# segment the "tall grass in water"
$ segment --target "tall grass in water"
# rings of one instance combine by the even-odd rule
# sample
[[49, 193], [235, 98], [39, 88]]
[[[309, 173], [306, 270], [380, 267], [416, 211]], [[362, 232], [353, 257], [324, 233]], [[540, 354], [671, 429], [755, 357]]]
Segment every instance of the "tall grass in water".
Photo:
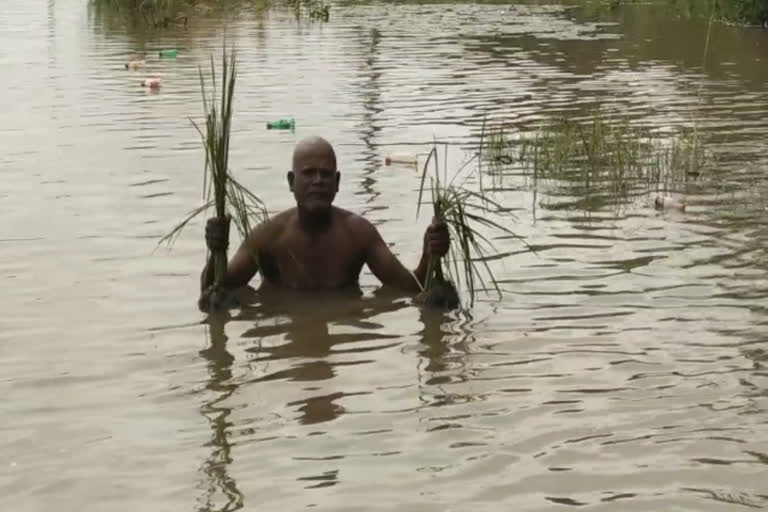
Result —
[[533, 178], [534, 186], [542, 182], [556, 182], [573, 186], [576, 192], [588, 196], [594, 193], [608, 195], [617, 206], [635, 193], [668, 190], [703, 176], [714, 158], [703, 143], [696, 127], [678, 130], [672, 134], [663, 135], [648, 128], [635, 126], [627, 118], [613, 117], [595, 110], [589, 118], [583, 119], [565, 117], [549, 120], [534, 126], [518, 126], [514, 135], [508, 128], [494, 127], [484, 139], [488, 142], [483, 151], [486, 160], [502, 169], [506, 166], [517, 166], [525, 175]]
[[[434, 217], [446, 224], [451, 235], [451, 245], [448, 253], [443, 259], [433, 256], [430, 261], [423, 291], [416, 300], [429, 306], [444, 309], [457, 309], [461, 304], [455, 283], [464, 283], [469, 297], [468, 304], [472, 307], [478, 292], [494, 290], [500, 296], [500, 289], [487, 260], [489, 251], [494, 249], [492, 242], [480, 230], [485, 229], [520, 239], [516, 234], [488, 217], [491, 208], [498, 212], [504, 211], [503, 207], [491, 199], [480, 186], [480, 191], [471, 190], [464, 185], [470, 176], [462, 173], [478, 156], [473, 157], [449, 177], [446, 158], [441, 171], [436, 144], [429, 153], [423, 168], [418, 196], [417, 217], [425, 200], [425, 190], [429, 184]], [[430, 163], [433, 170], [430, 174]]]
[[186, 27], [188, 20], [188, 13], [191, 7], [191, 3], [183, 0], [90, 0], [90, 5], [98, 11], [115, 13], [127, 20], [139, 20], [146, 26], [156, 28], [167, 28], [174, 25], [182, 24]]
[[293, 8], [297, 19], [301, 18], [303, 14], [312, 21], [329, 21], [330, 13], [330, 6], [322, 0], [287, 0], [287, 4]]
[[766, 26], [768, 22], [768, 0], [671, 0], [671, 4], [680, 12], [692, 17], [706, 16], [709, 12], [714, 19], [725, 22]]
[[[229, 150], [234, 94], [237, 70], [236, 54], [234, 48], [228, 58], [225, 48], [222, 52], [222, 67], [220, 89], [217, 85], [216, 69], [213, 57], [211, 55], [211, 89], [207, 88], [202, 68], [199, 69], [199, 74], [205, 121], [203, 128], [192, 119], [192, 123], [198, 132], [205, 151], [205, 160], [203, 182], [203, 192], [204, 204], [194, 210], [169, 233], [161, 239], [160, 243], [166, 242], [172, 244], [187, 224], [198, 215], [212, 208], [219, 219], [232, 218], [241, 236], [245, 238], [251, 230], [251, 220], [264, 221], [268, 217], [264, 203], [255, 195], [238, 182], [231, 173], [229, 166]], [[227, 259], [226, 249], [213, 254], [215, 283], [219, 284], [226, 273]]]
[[189, 19], [217, 12], [228, 17], [235, 17], [243, 10], [258, 12], [270, 7], [286, 6], [293, 9], [298, 19], [303, 16], [315, 21], [329, 21], [330, 6], [322, 0], [89, 0], [89, 5], [97, 16], [116, 16], [124, 22], [137, 26], [158, 29], [183, 25], [186, 29]]

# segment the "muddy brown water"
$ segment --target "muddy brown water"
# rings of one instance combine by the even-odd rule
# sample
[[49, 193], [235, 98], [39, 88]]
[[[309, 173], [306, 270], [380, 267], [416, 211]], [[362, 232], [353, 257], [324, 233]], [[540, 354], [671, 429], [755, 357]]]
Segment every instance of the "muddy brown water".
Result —
[[[496, 186], [495, 196], [518, 215], [513, 228], [539, 251], [531, 255], [514, 238], [495, 241], [505, 257], [492, 262], [505, 296], [478, 302], [471, 318], [425, 313], [406, 300], [375, 296], [376, 280], [365, 271], [362, 298], [312, 298], [259, 302], [208, 323], [196, 309], [197, 279], [204, 258], [201, 221], [193, 223], [171, 251], [154, 251], [156, 240], [200, 200], [202, 153], [188, 118], [200, 115], [197, 69], [222, 42], [222, 20], [194, 17], [186, 30], [146, 32], [120, 23], [116, 16], [89, 12], [85, 1], [4, 0], [0, 22], [0, 170], [0, 274], [3, 286], [0, 326], [0, 503], [5, 511], [330, 510], [487, 511], [508, 510], [723, 510], [768, 507], [768, 244], [765, 142], [768, 135], [768, 31], [715, 25], [706, 70], [701, 67], [706, 23], [675, 18], [644, 4], [598, 14], [551, 5], [432, 3], [335, 5], [328, 25], [298, 24], [287, 12], [241, 13], [228, 22], [227, 37], [241, 49], [232, 160], [237, 174], [276, 210], [291, 205], [284, 177], [293, 143], [301, 136], [320, 132], [337, 145], [343, 181], [338, 203], [370, 218], [406, 263], [415, 265], [425, 218], [416, 219], [417, 174], [408, 168], [382, 166], [386, 154], [415, 148], [385, 144], [446, 139], [461, 145], [473, 141], [484, 115], [524, 122], [600, 104], [661, 131], [690, 124], [702, 83], [698, 127], [719, 159], [708, 182], [687, 186], [688, 213], [659, 215], [643, 195], [632, 196], [620, 211], [594, 203], [585, 211], [573, 189], [550, 182], [534, 190], [522, 175], [509, 173]], [[265, 131], [265, 121], [295, 115], [297, 133]], [[138, 52], [147, 52], [149, 71], [127, 72], [122, 64]], [[157, 94], [140, 88], [139, 81], [154, 73], [164, 79]], [[176, 61], [153, 57], [164, 46], [181, 49]]]

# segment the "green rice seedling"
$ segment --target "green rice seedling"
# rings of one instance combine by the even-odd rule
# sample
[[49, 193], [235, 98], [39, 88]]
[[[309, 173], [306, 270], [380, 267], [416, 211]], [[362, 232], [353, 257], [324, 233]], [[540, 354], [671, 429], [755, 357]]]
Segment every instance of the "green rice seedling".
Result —
[[572, 186], [577, 195], [590, 196], [593, 192], [613, 198], [617, 205], [628, 197], [641, 183], [649, 167], [653, 139], [648, 130], [635, 127], [628, 121], [620, 119], [612, 120], [596, 111], [588, 120], [581, 120], [565, 117], [548, 121], [532, 129], [522, 130], [519, 139], [519, 160], [526, 175], [533, 177], [534, 187], [544, 180]]
[[273, 5], [283, 5], [270, 0], [89, 0], [88, 4], [89, 12], [103, 24], [112, 28], [119, 27], [142, 31], [149, 29], [173, 29], [182, 28], [187, 29], [189, 22], [212, 15], [216, 17], [223, 16], [230, 19], [234, 19], [246, 12], [257, 13], [262, 12]]
[[487, 141], [485, 148], [487, 152], [485, 158], [492, 162], [497, 162], [502, 164], [511, 163], [512, 143], [508, 138], [508, 134], [505, 130], [505, 126], [503, 123], [488, 130]]
[[[417, 300], [425, 305], [442, 309], [457, 309], [461, 304], [455, 282], [464, 282], [469, 299], [468, 303], [471, 308], [479, 291], [494, 289], [500, 296], [500, 289], [487, 261], [488, 252], [494, 248], [488, 237], [481, 233], [480, 229], [488, 229], [520, 239], [517, 235], [488, 217], [489, 210], [504, 211], [503, 207], [488, 197], [481, 188], [478, 193], [464, 186], [468, 175], [458, 184], [457, 179], [465, 168], [475, 160], [479, 154], [469, 160], [449, 178], [447, 167], [441, 171], [438, 159], [438, 149], [436, 144], [429, 153], [423, 168], [419, 190], [417, 216], [423, 203], [427, 182], [430, 187], [433, 216], [447, 225], [452, 241], [449, 253], [442, 259], [435, 256], [430, 260], [425, 284]], [[430, 164], [435, 171], [430, 175]]]
[[[195, 217], [213, 207], [218, 218], [232, 218], [241, 236], [245, 238], [250, 233], [252, 220], [263, 221], [269, 218], [263, 202], [233, 177], [229, 168], [229, 151], [233, 103], [237, 69], [236, 55], [234, 48], [228, 58], [225, 48], [222, 53], [221, 96], [218, 95], [215, 63], [211, 55], [211, 77], [212, 87], [209, 95], [201, 67], [199, 73], [205, 120], [204, 129], [193, 120], [192, 123], [200, 135], [205, 151], [205, 160], [203, 184], [204, 204], [195, 209], [169, 233], [162, 238], [159, 243], [167, 242], [170, 246], [180, 234], [184, 227]], [[220, 283], [226, 273], [227, 263], [226, 249], [213, 254], [215, 283]]]
[[[484, 118], [481, 130], [478, 154], [478, 165], [481, 166], [485, 161], [488, 164], [486, 173], [492, 177], [495, 183], [500, 178], [505, 164], [511, 162], [507, 152], [512, 149], [506, 138], [504, 131], [504, 125], [500, 124], [487, 129], [486, 119]], [[482, 176], [483, 172], [481, 167], [478, 173]]]
[[595, 110], [588, 118], [564, 117], [550, 119], [533, 126], [515, 126], [514, 138], [501, 128], [502, 123], [481, 134], [480, 151], [488, 165], [486, 173], [493, 177], [495, 186], [504, 176], [493, 166], [499, 155], [509, 155], [510, 163], [520, 167], [526, 180], [531, 177], [535, 192], [542, 182], [570, 189], [569, 194], [580, 198], [572, 204], [580, 204], [589, 209], [610, 204], [618, 212], [635, 197], [655, 191], [681, 191], [692, 181], [706, 177], [715, 159], [714, 153], [706, 148], [706, 141], [694, 119], [692, 128], [681, 128], [670, 134], [661, 134], [646, 127], [635, 125], [628, 118]]
[[673, 0], [669, 3], [678, 13], [690, 18], [705, 17], [709, 12], [712, 18], [721, 23], [730, 24], [765, 25], [768, 18], [768, 0]]
[[174, 25], [182, 24], [186, 27], [188, 19], [185, 11], [189, 3], [182, 0], [90, 0], [90, 5], [97, 9], [104, 11], [110, 11], [123, 17], [127, 21], [135, 22], [140, 21], [143, 26], [155, 28], [167, 28]]
[[716, 161], [716, 155], [705, 146], [700, 135], [693, 134], [694, 129], [682, 131], [674, 137], [654, 141], [650, 168], [647, 176], [649, 189], [655, 188], [656, 191], [671, 191], [693, 180], [700, 181], [706, 180], [713, 165]]

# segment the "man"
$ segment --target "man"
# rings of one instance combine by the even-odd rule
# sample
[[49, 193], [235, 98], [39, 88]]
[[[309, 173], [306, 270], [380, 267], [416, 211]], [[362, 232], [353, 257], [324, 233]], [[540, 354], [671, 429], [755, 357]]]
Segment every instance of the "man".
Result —
[[[332, 205], [340, 182], [335, 153], [330, 143], [320, 137], [310, 137], [298, 143], [293, 153], [292, 169], [286, 177], [297, 206], [285, 211], [254, 228], [230, 261], [222, 286], [229, 291], [247, 284], [257, 271], [261, 272], [263, 284], [299, 290], [337, 290], [357, 288], [362, 266], [366, 264], [383, 285], [411, 293], [418, 293], [426, 280], [429, 260], [432, 255], [443, 257], [449, 249], [448, 226], [433, 219], [425, 234], [421, 261], [412, 273], [394, 256], [375, 227], [362, 217]], [[210, 218], [206, 227], [206, 240], [210, 252], [228, 247], [229, 219]], [[200, 307], [207, 310], [214, 287], [213, 257], [211, 257], [202, 273]]]

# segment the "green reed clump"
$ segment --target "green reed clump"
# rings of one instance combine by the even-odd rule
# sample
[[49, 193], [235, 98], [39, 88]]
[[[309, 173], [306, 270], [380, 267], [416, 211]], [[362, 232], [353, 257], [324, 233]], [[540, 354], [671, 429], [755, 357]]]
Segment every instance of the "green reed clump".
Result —
[[596, 111], [588, 120], [564, 117], [549, 120], [531, 128], [519, 127], [514, 137], [500, 127], [492, 128], [484, 139], [482, 152], [485, 159], [497, 165], [519, 165], [525, 174], [533, 177], [535, 183], [545, 180], [578, 185], [584, 194], [596, 191], [608, 194], [616, 200], [625, 199], [639, 187], [658, 189], [663, 184], [665, 189], [701, 177], [714, 159], [712, 152], [708, 151], [697, 127], [679, 130], [672, 134], [663, 136], [647, 128], [637, 127], [625, 119], [610, 118]]
[[313, 21], [319, 21], [328, 22], [330, 15], [330, 6], [322, 0], [288, 0], [288, 4], [293, 7], [297, 19], [303, 16], [305, 16]]
[[242, 11], [259, 12], [270, 7], [291, 7], [298, 17], [305, 16], [312, 20], [329, 21], [330, 6], [321, 0], [89, 0], [89, 6], [96, 17], [106, 20], [116, 21], [135, 27], [161, 29], [179, 26], [186, 28], [190, 19], [218, 13], [230, 17], [237, 17]]
[[[203, 195], [205, 203], [193, 211], [169, 233], [161, 239], [160, 243], [166, 242], [172, 244], [187, 224], [198, 215], [213, 207], [218, 218], [232, 217], [241, 236], [245, 238], [251, 230], [251, 220], [262, 221], [267, 219], [267, 212], [263, 202], [234, 178], [229, 167], [229, 151], [234, 94], [237, 70], [236, 54], [234, 48], [228, 58], [225, 48], [222, 53], [221, 94], [218, 94], [216, 69], [212, 55], [210, 76], [212, 85], [210, 92], [207, 88], [202, 68], [199, 69], [199, 74], [205, 120], [204, 129], [193, 120], [192, 123], [200, 135], [205, 152], [205, 160], [203, 182]], [[227, 255], [225, 249], [214, 254], [214, 280], [217, 284], [224, 278], [227, 266]]]
[[146, 26], [154, 28], [166, 28], [178, 25], [186, 27], [188, 20], [188, 12], [194, 3], [184, 0], [90, 0], [90, 6], [102, 13], [111, 12], [121, 16], [125, 19], [135, 22], [140, 20]]
[[486, 152], [486, 157], [490, 162], [506, 163], [510, 163], [511, 159], [510, 154], [512, 150], [513, 143], [508, 137], [508, 130], [504, 124], [489, 128], [487, 133], [486, 144], [484, 148]]
[[716, 158], [715, 154], [704, 145], [697, 127], [682, 130], [673, 138], [654, 140], [652, 158], [647, 176], [649, 185], [662, 186], [665, 191], [693, 179], [701, 179], [706, 177], [706, 173], [710, 169]]
[[586, 190], [598, 184], [609, 184], [613, 194], [617, 196], [625, 196], [628, 190], [628, 183], [634, 178], [641, 176], [643, 167], [648, 155], [648, 134], [634, 128], [628, 122], [613, 124], [608, 122], [596, 112], [588, 122], [581, 122], [564, 118], [547, 123], [533, 132], [522, 137], [521, 162], [539, 179], [575, 180], [583, 185]]
[[[455, 283], [460, 281], [465, 284], [471, 308], [479, 291], [489, 291], [492, 287], [500, 296], [500, 289], [487, 260], [490, 251], [495, 250], [492, 242], [480, 230], [487, 229], [520, 239], [514, 232], [487, 217], [491, 209], [500, 212], [504, 210], [501, 205], [492, 200], [481, 188], [479, 192], [469, 189], [464, 185], [469, 177], [465, 175], [461, 182], [456, 182], [463, 172], [477, 157], [472, 158], [449, 177], [446, 163], [441, 171], [436, 144], [428, 155], [422, 171], [418, 200], [417, 216], [423, 203], [425, 188], [429, 184], [434, 217], [446, 224], [451, 235], [451, 244], [448, 254], [443, 258], [431, 257], [423, 291], [417, 299], [428, 306], [446, 309], [457, 309], [461, 303]], [[430, 175], [430, 163], [433, 171]]]
[[494, 180], [497, 184], [505, 167], [511, 165], [515, 162], [515, 141], [510, 138], [510, 130], [504, 123], [491, 127], [486, 131], [486, 124], [484, 120], [481, 134], [480, 143], [480, 160], [488, 162], [487, 172]]
[[702, 17], [709, 16], [711, 12], [717, 20], [726, 22], [757, 25], [761, 24], [765, 25], [768, 21], [768, 0], [672, 0], [671, 2], [678, 11], [692, 17]]

